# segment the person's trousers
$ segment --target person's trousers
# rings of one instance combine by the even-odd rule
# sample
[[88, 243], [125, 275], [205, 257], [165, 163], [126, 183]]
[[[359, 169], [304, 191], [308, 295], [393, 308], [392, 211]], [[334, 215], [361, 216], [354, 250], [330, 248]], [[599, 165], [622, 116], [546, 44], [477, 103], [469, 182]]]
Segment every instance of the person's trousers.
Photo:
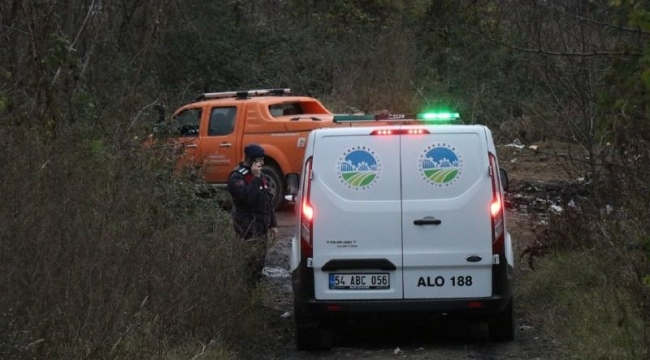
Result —
[[246, 267], [245, 265], [246, 281], [248, 286], [252, 286], [260, 282], [263, 276], [262, 272], [265, 264], [267, 246], [267, 242], [266, 238], [260, 237], [243, 240], [246, 246], [245, 247], [247, 252], [246, 257]]

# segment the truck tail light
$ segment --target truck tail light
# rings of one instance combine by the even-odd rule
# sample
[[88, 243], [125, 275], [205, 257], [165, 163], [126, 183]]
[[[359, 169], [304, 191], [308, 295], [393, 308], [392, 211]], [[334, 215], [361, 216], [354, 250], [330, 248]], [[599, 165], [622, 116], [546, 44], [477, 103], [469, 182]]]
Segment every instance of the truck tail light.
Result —
[[504, 212], [502, 194], [497, 161], [495, 155], [491, 153], [488, 154], [490, 163], [489, 171], [492, 185], [492, 198], [490, 208], [492, 227], [492, 241], [493, 255], [500, 254], [504, 248], [504, 239], [505, 235], [504, 228]]
[[305, 164], [303, 173], [302, 186], [302, 195], [300, 207], [300, 232], [301, 256], [302, 258], [311, 257], [313, 254], [313, 238], [312, 234], [313, 226], [314, 209], [310, 201], [311, 189], [312, 167], [312, 158], [309, 158]]

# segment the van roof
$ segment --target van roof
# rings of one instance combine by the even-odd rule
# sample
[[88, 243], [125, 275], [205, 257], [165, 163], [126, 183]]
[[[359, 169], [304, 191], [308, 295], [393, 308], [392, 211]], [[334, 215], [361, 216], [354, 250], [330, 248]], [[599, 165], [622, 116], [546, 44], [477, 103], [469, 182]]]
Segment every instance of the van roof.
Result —
[[379, 130], [414, 129], [426, 129], [430, 132], [441, 133], [477, 133], [484, 134], [490, 132], [487, 126], [475, 124], [469, 125], [447, 124], [443, 125], [423, 124], [417, 124], [415, 125], [387, 125], [367, 126], [345, 127], [339, 127], [321, 128], [314, 130], [315, 136], [336, 135], [346, 136], [361, 135], [369, 135], [371, 132]]

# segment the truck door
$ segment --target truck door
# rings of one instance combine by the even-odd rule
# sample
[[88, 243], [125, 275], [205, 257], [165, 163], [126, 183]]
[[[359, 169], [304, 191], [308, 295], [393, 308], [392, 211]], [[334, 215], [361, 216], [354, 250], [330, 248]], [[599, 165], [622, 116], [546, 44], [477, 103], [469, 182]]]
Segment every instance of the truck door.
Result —
[[199, 134], [202, 112], [202, 108], [188, 108], [183, 110], [174, 116], [170, 127], [171, 135], [170, 141], [176, 152], [180, 155], [175, 165], [178, 172], [188, 167], [194, 169], [197, 163], [197, 152], [200, 142], [200, 138]]
[[200, 152], [202, 168], [202, 173], [205, 181], [209, 183], [223, 183], [227, 182], [228, 176], [237, 165], [242, 158], [240, 151], [236, 145], [238, 143], [235, 129], [237, 114], [237, 109], [235, 106], [211, 107], [205, 130], [202, 134], [202, 140]]
[[466, 126], [462, 129], [442, 126], [428, 126], [429, 134], [421, 135], [403, 135], [401, 143], [402, 210], [404, 298], [413, 299], [483, 297], [491, 297], [492, 275], [492, 240], [490, 207], [492, 191], [485, 135], [479, 127]]
[[394, 299], [403, 297], [402, 272], [402, 259], [400, 183], [400, 164], [399, 160], [400, 136], [375, 136], [373, 130], [360, 128], [355, 132], [341, 132], [322, 130], [316, 135], [313, 157], [311, 186], [309, 197], [313, 210], [313, 260], [315, 295], [316, 299]]

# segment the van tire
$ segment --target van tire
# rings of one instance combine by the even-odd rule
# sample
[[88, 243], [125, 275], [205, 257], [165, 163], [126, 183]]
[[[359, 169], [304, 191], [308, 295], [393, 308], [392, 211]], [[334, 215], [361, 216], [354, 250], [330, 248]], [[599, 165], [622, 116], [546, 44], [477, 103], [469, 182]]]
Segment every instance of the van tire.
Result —
[[513, 301], [511, 298], [504, 311], [494, 315], [493, 317], [488, 320], [489, 335], [491, 340], [503, 342], [514, 340], [515, 329]]
[[295, 337], [297, 350], [302, 351], [310, 351], [325, 350], [332, 347], [331, 335], [329, 338], [328, 336], [329, 332], [324, 330], [320, 318], [316, 316], [316, 317], [299, 304], [299, 302], [294, 298]]
[[302, 327], [296, 326], [296, 342], [297, 350], [302, 351], [313, 351], [321, 349], [321, 331], [319, 327]]
[[272, 165], [267, 165], [262, 168], [262, 171], [267, 181], [272, 194], [273, 194], [272, 205], [275, 210], [279, 210], [282, 206], [284, 201], [284, 183], [282, 179], [281, 172], [278, 168]]

